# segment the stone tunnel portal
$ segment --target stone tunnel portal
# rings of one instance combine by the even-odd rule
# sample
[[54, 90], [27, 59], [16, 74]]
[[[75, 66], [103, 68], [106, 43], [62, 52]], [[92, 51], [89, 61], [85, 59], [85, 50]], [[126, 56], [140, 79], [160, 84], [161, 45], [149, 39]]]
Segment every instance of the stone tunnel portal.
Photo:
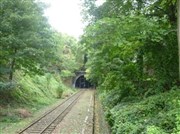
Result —
[[86, 79], [84, 76], [84, 75], [82, 75], [78, 77], [75, 81], [75, 88], [91, 88], [94, 86], [87, 80]]

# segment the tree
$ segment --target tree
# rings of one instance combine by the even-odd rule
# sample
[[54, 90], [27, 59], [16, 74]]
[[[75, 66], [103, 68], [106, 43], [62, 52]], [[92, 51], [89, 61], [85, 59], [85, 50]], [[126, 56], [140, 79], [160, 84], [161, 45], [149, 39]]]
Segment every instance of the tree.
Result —
[[[143, 91], [144, 86], [147, 81], [152, 81], [163, 88], [169, 89], [174, 81], [176, 81], [178, 77], [177, 72], [178, 61], [177, 52], [177, 37], [175, 31], [174, 20], [176, 20], [174, 12], [176, 8], [174, 9], [176, 1], [175, 0], [171, 1], [159, 0], [152, 1], [138, 0], [119, 1], [115, 0], [107, 0], [104, 4], [98, 7], [93, 7], [91, 2], [89, 8], [86, 4], [87, 11], [92, 11], [90, 12], [85, 12], [92, 18], [94, 18], [92, 23], [91, 21], [85, 30], [85, 33], [82, 37], [82, 41], [88, 53], [88, 59], [87, 66], [92, 70], [90, 76], [93, 79], [100, 82], [99, 85], [103, 85], [104, 82], [110, 83], [108, 79], [112, 76], [115, 76], [117, 80], [114, 85], [119, 85], [118, 81], [123, 81], [121, 78], [125, 81], [129, 81], [134, 84], [137, 89], [141, 86]], [[113, 71], [114, 66], [116, 66], [118, 73]], [[113, 63], [114, 59], [119, 59], [119, 62]], [[139, 84], [137, 84], [137, 79], [139, 79]], [[162, 11], [158, 8], [156, 7], [161, 7]], [[173, 12], [168, 10], [173, 9]], [[135, 72], [132, 71], [132, 67], [133, 69]], [[104, 89], [107, 87], [103, 87]]]
[[178, 30], [177, 32], [178, 38], [178, 46], [179, 50], [178, 48], [179, 60], [179, 81], [180, 79], [180, 0], [178, 0], [177, 4], [179, 5], [177, 5], [178, 9], [177, 7], [178, 11], [177, 9], [178, 15], [177, 13], [178, 19], [178, 24], [177, 22], [178, 26]]
[[0, 3], [1, 6], [0, 11], [0, 45], [1, 43], [0, 50], [1, 48], [0, 56], [2, 60], [0, 62], [1, 67], [1, 71], [0, 75], [9, 74], [9, 80], [12, 81], [13, 77], [13, 73], [16, 69], [20, 69], [27, 73], [42, 73], [43, 67], [49, 60], [51, 55], [53, 56], [52, 48], [55, 47], [52, 38], [52, 33], [46, 19], [43, 15], [43, 10], [44, 6], [40, 3], [38, 3], [34, 0], [26, 0], [28, 1], [21, 0], [17, 0], [11, 1], [1, 0]]
[[79, 69], [82, 65], [83, 63], [82, 58], [81, 49], [76, 39], [75, 38], [65, 34], [59, 33], [56, 31], [54, 31], [53, 36], [53, 40], [56, 45], [56, 47], [53, 51], [55, 55], [55, 58], [52, 58], [50, 62], [49, 63], [48, 70], [51, 72], [58, 72], [62, 77], [63, 78], [68, 78], [74, 75], [74, 71]]

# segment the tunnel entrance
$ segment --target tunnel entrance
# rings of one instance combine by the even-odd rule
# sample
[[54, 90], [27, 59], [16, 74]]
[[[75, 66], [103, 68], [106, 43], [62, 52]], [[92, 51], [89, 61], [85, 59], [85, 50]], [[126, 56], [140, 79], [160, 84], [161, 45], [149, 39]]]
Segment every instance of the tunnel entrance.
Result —
[[82, 76], [81, 74], [80, 78], [79, 76], [75, 82], [75, 88], [90, 88], [94, 86], [87, 80], [86, 79], [83, 74]]

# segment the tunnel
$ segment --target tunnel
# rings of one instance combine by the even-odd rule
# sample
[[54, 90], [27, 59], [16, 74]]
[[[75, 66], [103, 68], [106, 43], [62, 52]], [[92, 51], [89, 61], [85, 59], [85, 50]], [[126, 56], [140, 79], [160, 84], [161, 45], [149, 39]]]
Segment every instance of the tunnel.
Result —
[[78, 77], [77, 78], [75, 81], [75, 88], [92, 88], [93, 86], [90, 81], [87, 80], [84, 76], [85, 75], [81, 75]]

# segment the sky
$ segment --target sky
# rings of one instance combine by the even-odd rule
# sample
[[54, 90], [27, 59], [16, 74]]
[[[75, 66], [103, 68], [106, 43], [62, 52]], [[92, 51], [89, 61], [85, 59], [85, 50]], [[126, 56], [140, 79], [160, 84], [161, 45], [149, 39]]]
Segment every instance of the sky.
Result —
[[[73, 36], [76, 38], [83, 34], [83, 25], [84, 27], [82, 20], [81, 12], [81, 8], [80, 3], [81, 5], [81, 0], [41, 0], [41, 1], [46, 3], [50, 6], [45, 10], [45, 15], [48, 19], [49, 22], [51, 26], [59, 32], [69, 34], [67, 35]], [[98, 0], [98, 5], [102, 4], [102, 1], [104, 0]]]

